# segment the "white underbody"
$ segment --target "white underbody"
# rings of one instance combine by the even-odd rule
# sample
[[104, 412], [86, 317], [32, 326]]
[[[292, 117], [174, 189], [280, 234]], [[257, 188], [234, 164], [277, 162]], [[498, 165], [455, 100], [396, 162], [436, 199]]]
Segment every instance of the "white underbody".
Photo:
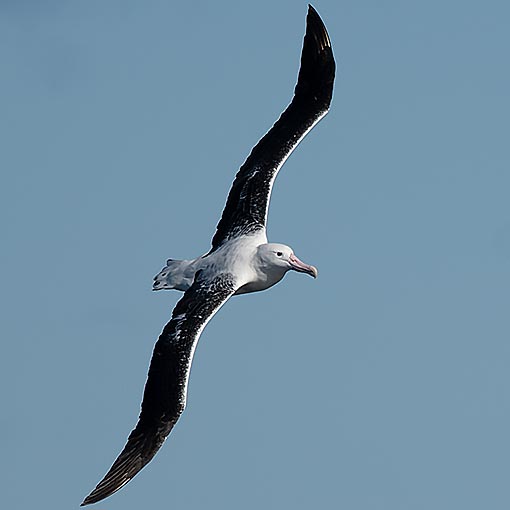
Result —
[[239, 237], [229, 241], [213, 252], [191, 260], [168, 260], [166, 265], [154, 278], [153, 290], [174, 289], [185, 292], [192, 285], [197, 271], [203, 270], [212, 278], [217, 275], [228, 273], [234, 275], [238, 289], [234, 294], [241, 294], [265, 290], [279, 282], [287, 272], [286, 268], [265, 265], [257, 255], [259, 246], [268, 242], [265, 232], [261, 231], [252, 235]]

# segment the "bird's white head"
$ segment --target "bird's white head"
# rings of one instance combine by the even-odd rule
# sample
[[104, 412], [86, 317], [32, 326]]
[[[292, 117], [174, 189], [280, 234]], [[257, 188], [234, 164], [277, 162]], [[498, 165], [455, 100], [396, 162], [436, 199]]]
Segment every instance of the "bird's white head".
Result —
[[266, 243], [268, 244], [263, 244], [258, 247], [258, 256], [264, 267], [271, 272], [281, 272], [282, 276], [289, 270], [293, 270], [311, 275], [316, 278], [318, 273], [316, 268], [303, 262], [295, 256], [293, 250], [288, 246], [276, 243]]

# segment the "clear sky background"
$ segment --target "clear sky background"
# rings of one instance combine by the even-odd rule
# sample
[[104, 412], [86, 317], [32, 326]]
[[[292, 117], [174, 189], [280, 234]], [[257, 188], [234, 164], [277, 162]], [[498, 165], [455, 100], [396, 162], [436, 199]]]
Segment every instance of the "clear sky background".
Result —
[[[270, 213], [269, 238], [292, 245], [299, 257], [319, 268], [318, 280], [294, 273], [268, 292], [232, 299], [206, 328], [197, 350], [190, 381], [188, 408], [157, 457], [119, 493], [94, 507], [106, 510], [173, 509], [237, 509], [462, 510], [510, 508], [510, 131], [509, 2], [500, 1], [322, 1], [314, 3], [329, 29], [338, 66], [332, 110], [288, 160], [275, 185]], [[1, 377], [2, 509], [75, 509], [110, 467], [136, 421], [153, 345], [179, 295], [175, 292], [151, 292], [152, 279], [168, 257], [189, 259], [207, 251], [235, 171], [291, 99], [304, 32], [307, 3], [298, 1], [217, 2], [123, 1], [4, 1], [0, 1], [1, 112], [0, 117], [1, 298], [2, 322]]]

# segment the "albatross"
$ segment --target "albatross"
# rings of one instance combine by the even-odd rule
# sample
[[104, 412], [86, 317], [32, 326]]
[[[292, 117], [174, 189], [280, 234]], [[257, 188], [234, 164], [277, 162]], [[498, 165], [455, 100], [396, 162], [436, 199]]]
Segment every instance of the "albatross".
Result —
[[184, 292], [156, 343], [150, 364], [138, 421], [124, 448], [105, 476], [83, 502], [82, 506], [95, 503], [113, 494], [125, 485], [154, 457], [175, 425], [186, 406], [188, 384], [194, 352], [201, 334], [210, 319], [231, 296], [264, 290], [276, 284], [291, 270], [317, 277], [317, 268], [301, 261], [287, 245], [267, 242], [266, 226], [271, 190], [278, 171], [291, 153], [304, 137], [328, 112], [332, 97], [335, 69], [335, 64], [329, 35], [318, 13], [309, 4], [299, 74], [292, 101], [266, 135], [255, 146], [235, 177], [208, 253], [193, 260], [170, 260], [154, 279], [153, 290], [174, 289]]

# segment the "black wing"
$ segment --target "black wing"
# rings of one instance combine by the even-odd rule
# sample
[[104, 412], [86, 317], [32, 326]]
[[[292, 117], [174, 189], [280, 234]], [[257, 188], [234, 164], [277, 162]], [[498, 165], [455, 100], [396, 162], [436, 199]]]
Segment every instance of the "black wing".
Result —
[[309, 6], [299, 74], [292, 101], [268, 133], [259, 141], [237, 174], [232, 186], [220, 221], [212, 241], [212, 251], [229, 239], [260, 230], [265, 228], [272, 185], [279, 169], [293, 150], [307, 133], [327, 112], [331, 103], [335, 71], [335, 63], [328, 33], [321, 19], [313, 7]]
[[227, 274], [208, 280], [201, 278], [199, 274], [190, 288], [176, 305], [170, 321], [165, 327], [154, 348], [138, 422], [128, 439], [127, 444], [103, 479], [83, 502], [82, 506], [100, 501], [117, 491], [134, 477], [155, 455], [169, 434], [185, 408], [188, 380], [194, 351], [202, 330], [216, 312], [236, 290], [233, 277]]

